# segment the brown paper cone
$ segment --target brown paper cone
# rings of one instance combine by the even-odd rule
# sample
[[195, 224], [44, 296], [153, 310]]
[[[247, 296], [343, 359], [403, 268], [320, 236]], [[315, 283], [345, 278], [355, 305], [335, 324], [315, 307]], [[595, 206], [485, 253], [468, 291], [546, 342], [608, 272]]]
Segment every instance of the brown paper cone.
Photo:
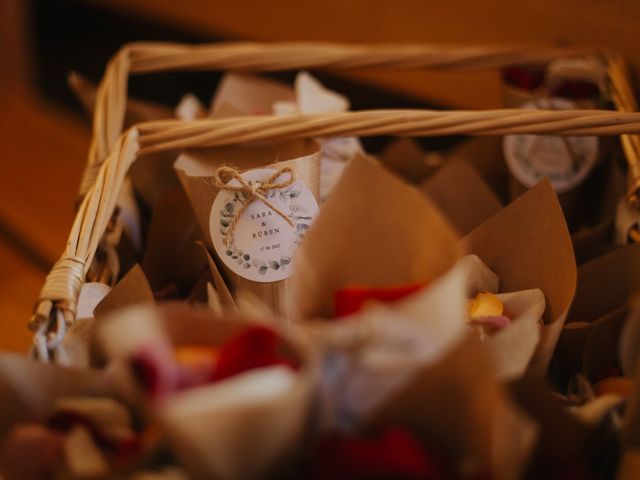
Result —
[[443, 166], [432, 176], [422, 184], [422, 189], [425, 193], [435, 204], [461, 235], [465, 235], [496, 213], [502, 208], [500, 201], [478, 173], [466, 162], [453, 160], [448, 162]]
[[480, 175], [486, 183], [502, 202], [506, 202], [509, 200], [508, 187], [508, 171], [503, 157], [502, 146], [502, 137], [498, 136], [476, 137], [468, 139], [456, 146], [448, 153], [446, 162], [462, 161], [471, 165]]
[[157, 202], [152, 214], [151, 220], [147, 233], [146, 247], [142, 261], [142, 267], [154, 291], [161, 290], [171, 283], [175, 283], [184, 293], [190, 291], [201, 273], [208, 264], [199, 246], [195, 243], [203, 239], [188, 198], [180, 187], [169, 191]]
[[453, 464], [463, 469], [485, 469], [493, 474], [492, 478], [517, 478], [522, 471], [535, 436], [535, 427], [511, 405], [494, 376], [491, 363], [475, 334], [466, 327], [466, 292], [469, 262], [461, 262], [422, 290], [393, 304], [370, 304], [347, 321], [328, 322], [320, 321], [305, 323], [302, 327], [321, 349], [327, 370], [322, 377], [323, 423], [325, 429], [365, 428], [378, 429], [390, 424], [403, 424], [413, 431], [431, 448], [444, 453]]
[[322, 424], [325, 430], [342, 430], [356, 428], [396, 390], [409, 382], [414, 373], [426, 364], [437, 362], [469, 331], [465, 325], [466, 311], [465, 285], [466, 269], [464, 264], [459, 264], [437, 279], [429, 286], [392, 304], [373, 302], [365, 304], [364, 309], [353, 315], [349, 319], [331, 322], [320, 320], [301, 323], [300, 327], [323, 353], [326, 371], [323, 376]]
[[154, 304], [154, 297], [146, 277], [139, 265], [135, 265], [94, 308], [94, 316], [105, 316], [113, 312], [118, 309], [139, 304]]
[[621, 367], [626, 375], [632, 374], [637, 356], [640, 335], [634, 334], [633, 317], [628, 321], [624, 331], [621, 331], [632, 299], [640, 290], [640, 245], [634, 244], [621, 247], [605, 255], [585, 263], [578, 268], [577, 286], [576, 293], [556, 350], [558, 374], [564, 383], [575, 373], [582, 373], [595, 380], [608, 367]]
[[596, 382], [606, 376], [614, 375], [621, 370], [621, 364], [619, 358], [619, 345], [624, 338], [621, 334], [628, 312], [626, 305], [596, 320], [588, 322], [572, 321], [565, 324], [559, 339], [555, 353], [556, 365], [556, 373], [560, 381], [565, 384], [575, 375], [579, 373], [584, 375], [592, 382]]
[[426, 154], [415, 140], [408, 138], [399, 138], [392, 141], [383, 151], [380, 156], [380, 161], [389, 169], [401, 177], [409, 183], [418, 184], [422, 183], [429, 174], [433, 173], [435, 166], [426, 162]]
[[569, 233], [556, 196], [549, 182], [544, 180], [471, 232], [461, 241], [468, 251], [477, 255], [500, 277], [501, 290], [506, 292], [539, 288], [545, 294], [546, 308], [543, 317], [544, 323], [539, 344], [530, 365], [532, 371], [542, 375], [546, 372], [575, 291], [576, 279], [576, 267]]
[[[173, 451], [183, 464], [198, 478], [217, 478], [226, 479], [263, 477], [271, 473], [303, 448], [303, 440], [308, 424], [312, 394], [317, 375], [315, 358], [307, 343], [296, 334], [282, 334], [284, 339], [281, 347], [286, 354], [298, 359], [303, 366], [294, 374], [280, 366], [250, 371], [214, 384], [197, 387], [172, 394], [153, 409], [152, 415], [159, 423]], [[137, 308], [122, 311], [102, 323], [97, 333], [100, 348], [111, 359], [126, 359], [142, 345], [150, 342], [167, 342], [174, 345], [220, 345], [250, 324], [240, 319], [218, 319], [205, 309], [198, 309], [179, 303], [168, 303], [159, 309], [160, 316], [153, 310]]]
[[582, 369], [586, 376], [594, 381], [602, 379], [605, 374], [610, 375], [610, 372], [620, 371], [619, 348], [623, 330], [628, 313], [628, 307], [622, 307], [604, 316], [600, 319], [590, 324], [589, 331], [585, 339], [582, 361]]
[[485, 354], [478, 338], [471, 332], [436, 364], [427, 366], [416, 374], [408, 386], [399, 391], [372, 415], [370, 426], [375, 428], [387, 424], [404, 424], [420, 436], [427, 444], [436, 446], [464, 470], [478, 470], [490, 472], [492, 479], [516, 479], [521, 475], [536, 437], [536, 427], [509, 399], [493, 376], [491, 362]]
[[154, 298], [145, 276], [140, 267], [137, 264], [112, 288], [100, 283], [87, 283], [83, 285], [79, 300], [78, 316], [65, 336], [62, 344], [62, 348], [58, 350], [58, 355], [62, 363], [78, 368], [87, 368], [92, 364], [91, 357], [91, 343], [96, 323], [95, 317], [102, 317], [117, 309], [136, 304], [153, 304]]
[[292, 318], [331, 318], [333, 314], [333, 296], [336, 291], [349, 285], [387, 286], [419, 282], [428, 284], [448, 270], [456, 261], [459, 255], [455, 234], [433, 206], [417, 190], [403, 182], [372, 159], [358, 155], [349, 164], [297, 253], [292, 281], [289, 311]]
[[[294, 169], [298, 178], [308, 187], [317, 199], [319, 184], [320, 148], [316, 141], [308, 140], [294, 140], [286, 142], [245, 145], [188, 152], [181, 155], [177, 161], [175, 167], [192, 206], [208, 247], [213, 252], [209, 223], [211, 207], [219, 190], [215, 187], [213, 176], [218, 168], [224, 165], [232, 165], [242, 171], [263, 167], [280, 168], [288, 166]], [[281, 311], [280, 298], [289, 286], [289, 279], [276, 282], [266, 283], [252, 281], [239, 276], [225, 266], [221, 265], [233, 291], [244, 289], [251, 291], [262, 299], [275, 311]]]
[[111, 288], [104, 284], [93, 282], [87, 282], [82, 286], [78, 301], [77, 317], [67, 332], [62, 342], [62, 346], [57, 353], [59, 358], [63, 356], [65, 364], [71, 366], [78, 368], [88, 368], [90, 365], [89, 347], [92, 334], [94, 318], [94, 310], [99, 303], [110, 293]]
[[0, 438], [4, 437], [11, 426], [19, 422], [36, 421], [44, 421], [52, 412], [56, 400], [64, 397], [75, 396], [106, 396], [125, 401], [131, 398], [124, 390], [112, 371], [104, 371], [67, 368], [35, 361], [21, 356], [5, 354], [0, 356]]
[[575, 297], [567, 317], [567, 322], [576, 321], [591, 322], [619, 308], [629, 304], [631, 298], [640, 292], [640, 244], [633, 244], [626, 246], [622, 246], [607, 254], [583, 264], [578, 268], [577, 284]]
[[557, 474], [557, 466], [583, 460], [588, 438], [588, 427], [571, 415], [543, 378], [529, 375], [510, 384], [510, 389], [514, 399], [517, 403], [528, 415], [534, 419], [539, 429], [539, 438], [535, 446], [529, 466], [529, 478], [549, 478], [555, 469]]
[[172, 151], [149, 154], [140, 156], [132, 165], [129, 171], [129, 176], [136, 192], [142, 200], [149, 208], [153, 209], [160, 200], [170, 191], [176, 188], [180, 188], [180, 184], [173, 166], [178, 155], [176, 152]]

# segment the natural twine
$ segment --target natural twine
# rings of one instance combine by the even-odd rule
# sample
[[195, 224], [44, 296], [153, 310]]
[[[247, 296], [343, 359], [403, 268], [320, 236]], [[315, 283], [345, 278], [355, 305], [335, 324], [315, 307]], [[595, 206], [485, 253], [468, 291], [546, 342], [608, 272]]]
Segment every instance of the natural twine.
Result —
[[[294, 227], [293, 221], [280, 209], [267, 199], [266, 195], [270, 190], [286, 188], [294, 183], [296, 179], [295, 172], [291, 167], [283, 167], [277, 170], [273, 175], [262, 181], [251, 181], [247, 182], [241, 175], [237, 169], [228, 166], [224, 166], [217, 169], [214, 179], [215, 186], [221, 190], [224, 190], [241, 193], [244, 201], [241, 207], [234, 216], [223, 240], [224, 246], [229, 246], [232, 240], [237, 224], [248, 206], [258, 199], [279, 215], [292, 227]], [[277, 182], [278, 178], [288, 173], [288, 178], [283, 181]], [[235, 179], [240, 185], [230, 185], [230, 182]]]

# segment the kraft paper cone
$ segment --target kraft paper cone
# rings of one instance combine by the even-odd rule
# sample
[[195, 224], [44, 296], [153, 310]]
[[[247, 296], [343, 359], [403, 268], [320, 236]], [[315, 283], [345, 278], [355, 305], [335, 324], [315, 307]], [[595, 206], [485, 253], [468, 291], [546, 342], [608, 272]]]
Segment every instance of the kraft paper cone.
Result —
[[183, 292], [188, 292], [192, 289], [200, 274], [207, 265], [206, 259], [196, 242], [203, 239], [188, 198], [180, 187], [168, 191], [157, 203], [152, 214], [151, 220], [147, 233], [147, 239], [142, 263], [142, 267], [153, 290], [157, 292], [173, 282]]
[[135, 265], [94, 308], [94, 316], [105, 316], [119, 309], [138, 304], [154, 304], [154, 297], [147, 279], [139, 265]]
[[612, 249], [615, 245], [627, 243], [626, 239], [622, 242], [616, 242], [615, 224], [618, 201], [625, 196], [626, 182], [626, 176], [621, 167], [623, 162], [617, 162], [615, 146], [611, 144], [611, 139], [600, 138], [600, 142], [606, 150], [602, 157], [612, 159], [601, 165], [597, 165], [596, 170], [592, 176], [599, 178], [588, 179], [590, 191], [586, 194], [582, 203], [582, 208], [586, 213], [586, 225], [582, 225], [578, 230], [572, 233], [572, 240], [577, 259], [579, 264], [603, 254]]
[[145, 276], [137, 263], [113, 288], [97, 283], [87, 283], [82, 286], [79, 301], [78, 316], [65, 336], [60, 353], [61, 361], [66, 365], [85, 368], [91, 366], [91, 341], [96, 323], [94, 318], [104, 316], [110, 312], [130, 305], [141, 304], [153, 304], [154, 298]]
[[465, 288], [466, 268], [463, 264], [451, 269], [429, 286], [393, 304], [368, 302], [362, 311], [336, 322], [312, 321], [301, 324], [302, 329], [322, 352], [325, 370], [322, 379], [322, 422], [324, 431], [356, 429], [393, 393], [411, 380], [412, 375], [426, 364], [437, 362], [454, 346], [467, 331], [465, 324], [466, 310]]
[[488, 136], [486, 137], [475, 137], [464, 141], [450, 150], [447, 154], [446, 163], [457, 161], [462, 161], [471, 165], [496, 194], [503, 203], [509, 201], [508, 184], [508, 171], [504, 159], [502, 149], [502, 137], [496, 136]]
[[[186, 152], [181, 155], [176, 162], [175, 167], [188, 197], [209, 250], [214, 251], [209, 228], [210, 212], [215, 198], [219, 190], [215, 185], [213, 177], [217, 169], [224, 165], [232, 165], [242, 171], [265, 167], [277, 169], [287, 166], [294, 169], [298, 177], [318, 199], [320, 148], [316, 141], [308, 140], [294, 140], [286, 142], [253, 144]], [[287, 290], [290, 279], [268, 283], [255, 282], [241, 277], [220, 263], [224, 275], [229, 281], [232, 292], [243, 289], [251, 291], [265, 301], [270, 308], [277, 312], [281, 311], [280, 296]]]
[[557, 374], [563, 383], [568, 381], [574, 374], [581, 373], [594, 382], [621, 370], [621, 365], [619, 359], [619, 343], [626, 340], [622, 334], [628, 311], [627, 307], [622, 307], [592, 322], [570, 322], [565, 325], [559, 339], [555, 355], [557, 360]]
[[477, 338], [466, 326], [466, 295], [468, 262], [461, 262], [425, 288], [391, 305], [372, 303], [350, 318], [335, 322], [309, 322], [301, 326], [320, 348], [325, 370], [321, 378], [321, 399], [323, 430], [378, 429], [390, 424], [403, 424], [414, 432], [430, 447], [442, 452], [453, 464], [464, 469], [474, 467], [492, 472], [492, 478], [518, 478], [524, 466], [535, 437], [535, 428], [508, 400], [494, 376], [492, 366]]
[[461, 235], [465, 235], [500, 210], [502, 206], [497, 197], [476, 171], [466, 162], [453, 160], [446, 163], [438, 171], [422, 184], [421, 188], [440, 210]]
[[80, 292], [78, 303], [77, 317], [67, 332], [62, 343], [62, 348], [58, 350], [59, 364], [64, 360], [64, 364], [78, 368], [88, 368], [90, 364], [89, 346], [94, 322], [94, 311], [96, 307], [109, 293], [111, 288], [104, 284], [93, 282], [88, 282], [83, 285]]
[[633, 334], [632, 321], [622, 330], [631, 300], [640, 290], [640, 245], [634, 244], [621, 247], [603, 256], [585, 263], [578, 268], [577, 286], [576, 293], [556, 350], [558, 373], [562, 381], [567, 381], [571, 375], [581, 372], [593, 379], [597, 379], [609, 367], [622, 368], [625, 374], [631, 374], [634, 368], [640, 336]]
[[437, 363], [428, 365], [416, 373], [408, 385], [394, 395], [372, 415], [370, 426], [376, 429], [386, 424], [400, 424], [408, 427], [429, 445], [437, 446], [451, 460], [465, 470], [490, 472], [491, 478], [502, 479], [520, 479], [536, 437], [536, 426], [510, 400], [493, 375], [491, 362], [484, 352], [479, 339], [470, 332]]
[[333, 318], [333, 296], [336, 291], [349, 285], [386, 286], [421, 282], [428, 284], [444, 273], [455, 263], [459, 256], [456, 235], [434, 206], [415, 189], [402, 181], [372, 159], [364, 156], [356, 156], [346, 168], [334, 191], [324, 205], [296, 255], [289, 300], [289, 311], [292, 318]]
[[[242, 479], [263, 477], [272, 474], [303, 447], [303, 438], [307, 430], [312, 396], [317, 375], [315, 358], [306, 341], [294, 334], [282, 334], [284, 341], [281, 347], [286, 354], [298, 359], [302, 366], [296, 373], [280, 367], [253, 370], [213, 384], [193, 388], [170, 395], [152, 409], [152, 415], [158, 422], [176, 456], [196, 478]], [[153, 310], [134, 309], [122, 311], [103, 322], [98, 332], [100, 345], [109, 359], [126, 358], [139, 347], [150, 342], [167, 342], [174, 345], [220, 345], [250, 324], [240, 319], [218, 319], [205, 309], [198, 309], [178, 303], [168, 303], [159, 309], [160, 316]], [[137, 320], [133, 329], [127, 327], [133, 318]], [[123, 329], [127, 332], [126, 339], [122, 338]]]
[[[230, 73], [224, 76], [212, 102], [212, 117], [264, 114], [293, 115], [341, 112], [349, 110], [349, 102], [347, 98], [326, 88], [317, 80], [308, 73], [303, 71], [297, 74], [293, 88], [286, 84], [262, 77]], [[322, 147], [317, 200], [322, 203], [332, 190], [346, 163], [357, 153], [363, 151], [359, 140], [353, 137], [317, 139]]]
[[141, 156], [131, 165], [128, 175], [138, 196], [148, 208], [153, 209], [158, 201], [168, 192], [176, 188], [180, 188], [180, 183], [177, 177], [173, 166], [178, 155], [175, 151], [169, 151], [150, 154]]
[[385, 148], [380, 155], [380, 161], [389, 169], [401, 177], [409, 183], [420, 184], [437, 168], [437, 164], [434, 164], [433, 157], [428, 157], [427, 153], [423, 151], [419, 144], [414, 140], [410, 138], [399, 138], [391, 141]]
[[540, 376], [546, 372], [575, 292], [576, 284], [576, 268], [570, 236], [556, 196], [548, 180], [543, 180], [531, 189], [467, 235], [461, 243], [471, 253], [478, 255], [500, 278], [501, 290], [507, 292], [540, 288], [544, 294], [546, 302], [540, 341], [529, 368]]
[[536, 421], [538, 427], [539, 435], [529, 465], [527, 478], [552, 478], [553, 471], [559, 465], [582, 462], [586, 448], [588, 432], [588, 427], [568, 412], [557, 395], [553, 393], [544, 379], [538, 376], [529, 375], [510, 384], [510, 392], [520, 408]]
[[131, 398], [118, 381], [118, 376], [111, 370], [104, 371], [70, 368], [35, 361], [21, 356], [5, 354], [0, 356], [0, 438], [4, 437], [12, 425], [20, 422], [43, 421], [51, 414], [56, 400], [67, 396], [105, 396], [124, 401]]
[[577, 285], [575, 297], [566, 321], [578, 321], [591, 322], [619, 308], [629, 304], [630, 300], [640, 291], [640, 243], [620, 247], [598, 258], [583, 264], [578, 268]]
[[[592, 252], [602, 251], [602, 244], [606, 239], [606, 231], [611, 225], [615, 208], [613, 204], [614, 200], [609, 194], [611, 190], [611, 162], [608, 161], [611, 156], [611, 143], [604, 137], [598, 137], [597, 142], [597, 160], [591, 172], [583, 180], [566, 191], [558, 193], [558, 198], [572, 232], [577, 234], [574, 246], [578, 259], [587, 259]], [[552, 61], [547, 70], [545, 82], [534, 91], [529, 91], [505, 84], [506, 98], [512, 101], [506, 105], [513, 108], [526, 108], [523, 104], [528, 102], [538, 108], [561, 108], [559, 104], [554, 106], [552, 99], [562, 99], [553, 94], [553, 86], [576, 74], [576, 65], [584, 60], [579, 60], [567, 70], [563, 64], [567, 60], [561, 59]], [[509, 189], [511, 198], [515, 198], [523, 193], [527, 187], [509, 171]], [[598, 109], [597, 103], [589, 99], [577, 99], [566, 98], [575, 108]], [[602, 65], [596, 67], [595, 62], [588, 61], [582, 65], [591, 70], [602, 70]], [[589, 74], [579, 80], [589, 78], [589, 82], [596, 79]], [[623, 189], [615, 193], [623, 193]], [[564, 77], [568, 72], [570, 77]], [[514, 104], [513, 99], [519, 99]], [[593, 63], [588, 67], [586, 63]], [[601, 75], [590, 72], [597, 76]]]
[[[597, 181], [591, 181], [592, 185], [587, 195], [583, 195], [581, 202], [582, 209], [591, 212], [588, 225], [584, 225], [571, 234], [575, 253], [580, 262], [593, 257], [608, 249], [611, 243], [611, 230], [614, 217], [616, 201], [624, 191], [625, 185], [625, 178], [615, 162], [608, 162], [593, 176], [607, 179], [596, 185]], [[510, 201], [511, 197], [509, 190], [510, 175], [506, 166], [502, 150], [502, 137], [476, 137], [462, 142], [451, 149], [446, 155], [445, 165], [457, 161], [462, 161], [472, 166], [480, 175], [484, 181], [503, 203]], [[601, 137], [600, 142], [607, 148], [607, 152], [611, 152], [611, 145]], [[522, 193], [526, 190], [521, 188], [518, 193]], [[625, 231], [625, 241], [620, 243], [626, 243], [626, 228]]]

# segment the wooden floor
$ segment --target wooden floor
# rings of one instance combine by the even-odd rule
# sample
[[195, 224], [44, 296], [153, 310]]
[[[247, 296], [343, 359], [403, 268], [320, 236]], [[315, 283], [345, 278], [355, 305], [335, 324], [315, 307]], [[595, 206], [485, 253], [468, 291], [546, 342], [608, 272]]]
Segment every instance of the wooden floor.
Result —
[[26, 327], [33, 305], [48, 269], [62, 253], [73, 217], [73, 205], [89, 140], [89, 128], [80, 116], [60, 109], [38, 98], [35, 94], [0, 91], [0, 165], [0, 351], [27, 351], [32, 337]]

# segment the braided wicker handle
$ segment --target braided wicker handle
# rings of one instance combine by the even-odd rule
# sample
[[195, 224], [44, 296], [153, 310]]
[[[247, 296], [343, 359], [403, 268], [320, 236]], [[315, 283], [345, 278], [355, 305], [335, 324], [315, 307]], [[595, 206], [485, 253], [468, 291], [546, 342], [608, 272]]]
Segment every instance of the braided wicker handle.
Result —
[[[236, 70], [279, 70], [315, 67], [336, 68], [378, 67], [383, 68], [489, 68], [505, 65], [545, 63], [551, 59], [585, 54], [594, 50], [576, 49], [530, 49], [523, 47], [480, 47], [458, 48], [427, 46], [355, 46], [291, 43], [266, 45], [241, 43], [194, 46], [163, 44], [133, 44], [124, 48], [111, 60], [98, 90], [88, 166], [81, 188], [84, 195], [69, 236], [65, 252], [49, 274], [41, 291], [30, 325], [36, 331], [36, 351], [43, 357], [62, 340], [66, 326], [74, 320], [78, 295], [101, 238], [113, 213], [119, 191], [129, 167], [142, 154], [161, 151], [213, 146], [258, 140], [304, 137], [391, 135], [426, 136], [463, 134], [478, 135], [501, 135], [517, 133], [538, 133], [564, 135], [604, 135], [625, 134], [623, 144], [629, 163], [639, 164], [640, 113], [620, 113], [635, 111], [635, 103], [623, 63], [616, 55], [600, 52], [608, 59], [613, 96], [619, 111], [579, 110], [554, 111], [532, 110], [444, 111], [414, 110], [388, 110], [287, 117], [257, 116], [202, 120], [191, 122], [172, 120], [141, 123], [122, 134], [129, 74], [165, 70], [231, 69]], [[640, 167], [632, 167], [630, 171], [640, 180]]]

